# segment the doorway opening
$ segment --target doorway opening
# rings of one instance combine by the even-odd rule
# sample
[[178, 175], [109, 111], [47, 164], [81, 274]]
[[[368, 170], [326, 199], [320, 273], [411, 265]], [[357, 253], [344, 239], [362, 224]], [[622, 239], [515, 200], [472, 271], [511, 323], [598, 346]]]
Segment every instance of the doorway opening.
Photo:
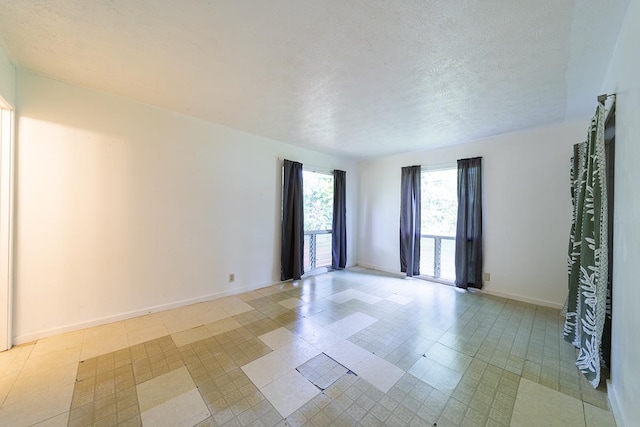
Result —
[[421, 174], [421, 243], [420, 268], [421, 276], [451, 285], [455, 280], [455, 238], [457, 218], [457, 168], [454, 164], [436, 169], [423, 168]]
[[316, 269], [331, 266], [332, 256], [332, 231], [334, 179], [332, 174], [313, 171], [303, 170], [304, 240], [304, 271], [308, 273]]
[[11, 348], [12, 342], [12, 312], [11, 308], [12, 294], [12, 278], [13, 274], [12, 267], [13, 193], [13, 161], [14, 151], [13, 128], [13, 112], [9, 105], [0, 96], [0, 352]]

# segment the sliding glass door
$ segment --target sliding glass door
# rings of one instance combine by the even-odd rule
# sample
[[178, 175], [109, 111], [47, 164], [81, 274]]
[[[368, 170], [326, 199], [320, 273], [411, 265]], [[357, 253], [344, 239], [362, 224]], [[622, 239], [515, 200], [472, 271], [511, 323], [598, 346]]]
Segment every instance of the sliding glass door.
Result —
[[457, 166], [453, 164], [449, 167], [434, 169], [423, 168], [421, 176], [421, 246], [420, 271], [422, 276], [452, 283], [455, 279], [455, 240], [457, 213]]
[[332, 262], [332, 232], [334, 179], [332, 174], [303, 170], [304, 208], [304, 271], [309, 272], [322, 267], [330, 267]]

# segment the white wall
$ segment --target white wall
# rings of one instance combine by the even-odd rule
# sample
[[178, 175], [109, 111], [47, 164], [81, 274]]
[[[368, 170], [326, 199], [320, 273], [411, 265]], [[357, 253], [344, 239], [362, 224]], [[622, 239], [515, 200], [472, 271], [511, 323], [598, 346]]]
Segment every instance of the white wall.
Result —
[[2, 48], [0, 46], [0, 96], [12, 106], [15, 106], [15, 68]]
[[613, 307], [611, 381], [609, 395], [619, 426], [636, 426], [640, 419], [640, 336], [638, 329], [640, 322], [640, 286], [638, 282], [638, 264], [640, 260], [640, 155], [640, 77], [640, 56], [637, 51], [640, 38], [640, 1], [632, 0], [602, 89], [605, 93], [617, 93], [616, 106], [616, 137], [614, 219], [614, 234]]
[[[137, 314], [279, 282], [281, 166], [278, 156], [327, 168], [339, 168], [347, 171], [348, 264], [355, 264], [355, 224], [357, 208], [357, 166], [353, 162], [240, 132], [211, 123], [57, 82], [20, 70], [17, 81], [18, 105], [18, 136], [16, 232], [16, 270], [14, 332], [17, 342]], [[227, 275], [235, 272], [235, 283], [227, 284]]]
[[491, 281], [484, 291], [526, 301], [558, 307], [564, 303], [567, 293], [566, 255], [571, 217], [571, 205], [569, 187], [569, 167], [573, 144], [584, 140], [588, 124], [587, 120], [509, 134], [442, 149], [400, 155], [361, 163], [359, 167], [359, 229], [358, 264], [387, 271], [400, 272], [398, 240], [401, 166], [419, 164], [424, 166], [455, 163], [456, 159], [483, 156], [484, 228], [484, 271], [491, 274]]

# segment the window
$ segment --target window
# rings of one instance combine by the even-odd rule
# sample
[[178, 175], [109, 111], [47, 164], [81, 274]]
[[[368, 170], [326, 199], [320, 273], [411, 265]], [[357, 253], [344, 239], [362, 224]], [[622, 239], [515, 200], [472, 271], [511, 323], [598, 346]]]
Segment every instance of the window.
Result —
[[421, 175], [421, 245], [420, 270], [422, 275], [452, 283], [455, 279], [455, 239], [457, 216], [457, 170], [456, 165], [450, 167], [434, 170], [423, 169]]
[[304, 209], [304, 271], [308, 272], [320, 267], [327, 267], [331, 265], [331, 258], [333, 206], [333, 175], [311, 171], [303, 170]]

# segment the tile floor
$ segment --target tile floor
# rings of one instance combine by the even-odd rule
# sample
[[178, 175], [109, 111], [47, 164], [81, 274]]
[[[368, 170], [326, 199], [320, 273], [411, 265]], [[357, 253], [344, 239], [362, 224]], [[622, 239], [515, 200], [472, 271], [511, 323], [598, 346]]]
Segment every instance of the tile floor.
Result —
[[604, 389], [593, 390], [574, 367], [574, 349], [562, 339], [562, 320], [557, 310], [470, 292], [419, 280], [405, 280], [362, 269], [353, 269], [277, 285], [234, 296], [39, 340], [0, 354], [0, 426], [218, 426], [349, 426], [353, 425], [426, 426], [567, 426], [598, 427], [615, 426]]

